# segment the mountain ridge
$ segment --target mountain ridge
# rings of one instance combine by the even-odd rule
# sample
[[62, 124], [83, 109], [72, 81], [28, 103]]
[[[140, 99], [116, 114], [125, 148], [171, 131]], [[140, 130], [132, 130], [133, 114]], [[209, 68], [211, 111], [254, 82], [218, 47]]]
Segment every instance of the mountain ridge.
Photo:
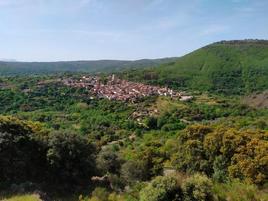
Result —
[[150, 66], [155, 66], [164, 63], [176, 60], [178, 57], [167, 57], [169, 58], [151, 59], [129, 60], [111, 60], [107, 59], [101, 60], [89, 60], [67, 61], [43, 62], [14, 62], [0, 61], [0, 75], [35, 74], [39, 74], [61, 72], [85, 72], [89, 73], [106, 72], [110, 72], [117, 71], [122, 69], [135, 68], [140, 68]]
[[132, 60], [107, 60], [75, 61], [43, 62], [0, 62], [0, 75], [45, 74], [49, 74], [61, 72], [74, 72], [97, 73], [117, 73], [122, 77], [126, 79], [143, 82], [156, 85], [163, 85], [174, 88], [185, 89], [189, 89], [203, 91], [210, 91], [227, 94], [245, 94], [268, 89], [268, 40], [248, 39], [244, 40], [239, 40], [221, 41], [210, 44], [185, 55], [181, 57], [174, 57], [158, 59], [145, 59], [130, 61]]
[[144, 81], [151, 84], [164, 85], [172, 86], [174, 88], [184, 88], [205, 91], [212, 91], [222, 93], [242, 94], [257, 91], [262, 91], [268, 88], [268, 40], [234, 40], [232, 41], [220, 41], [203, 47], [181, 57], [176, 60], [159, 66], [155, 68], [142, 69], [127, 72], [125, 77], [128, 79], [132, 79], [138, 81]]

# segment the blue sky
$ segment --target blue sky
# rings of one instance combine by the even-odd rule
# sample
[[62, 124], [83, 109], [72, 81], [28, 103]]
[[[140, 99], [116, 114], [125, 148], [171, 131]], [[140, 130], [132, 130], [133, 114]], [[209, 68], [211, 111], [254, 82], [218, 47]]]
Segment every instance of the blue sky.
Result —
[[135, 59], [180, 56], [205, 45], [216, 41], [223, 40], [253, 38], [268, 39], [268, 0], [263, 0], [0, 0], [0, 58], [24, 61], [47, 61], [70, 60], [111, 59]]

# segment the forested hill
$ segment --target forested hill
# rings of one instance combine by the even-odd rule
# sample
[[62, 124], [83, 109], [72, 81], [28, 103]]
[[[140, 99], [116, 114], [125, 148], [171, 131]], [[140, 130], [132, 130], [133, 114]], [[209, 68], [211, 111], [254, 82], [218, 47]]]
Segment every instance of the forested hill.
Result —
[[164, 58], [162, 59], [145, 59], [132, 61], [116, 60], [101, 60], [83, 61], [79, 61], [45, 62], [12, 62], [0, 61], [0, 75], [11, 75], [32, 74], [40, 74], [60, 72], [87, 72], [91, 73], [104, 72], [111, 72], [131, 68], [139, 68], [151, 66], [154, 66], [176, 60], [176, 58]]
[[256, 91], [263, 91], [264, 89], [268, 89], [268, 40], [237, 40], [235, 41], [223, 41], [211, 44], [195, 51], [180, 58], [175, 61], [164, 64], [156, 68], [152, 68], [143, 70], [134, 70], [127, 73], [128, 79], [139, 80], [143, 80], [150, 83], [173, 86], [175, 88], [189, 88], [199, 90], [214, 91], [214, 92], [238, 94], [248, 93]]
[[167, 85], [174, 88], [181, 88], [216, 92], [228, 94], [242, 94], [261, 91], [268, 89], [268, 40], [237, 40], [233, 41], [223, 41], [212, 44], [199, 49], [191, 53], [179, 58], [169, 58], [149, 60], [147, 59], [133, 61], [113, 60], [83, 61], [55, 62], [0, 62], [0, 75], [39, 74], [61, 72], [87, 72], [91, 73], [104, 72], [122, 72], [123, 77], [131, 80], [142, 81], [152, 84]]

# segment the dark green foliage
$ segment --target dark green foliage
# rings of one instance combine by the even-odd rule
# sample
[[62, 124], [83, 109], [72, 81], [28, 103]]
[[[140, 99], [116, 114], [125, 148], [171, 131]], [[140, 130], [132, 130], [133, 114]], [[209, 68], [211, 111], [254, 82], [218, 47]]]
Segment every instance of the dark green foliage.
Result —
[[118, 174], [119, 171], [121, 166], [122, 161], [121, 160], [116, 153], [116, 152], [111, 149], [105, 149], [100, 151], [97, 157], [96, 162], [97, 167], [99, 170], [103, 175], [106, 174], [110, 173], [113, 174]]
[[126, 120], [132, 110], [132, 108], [126, 104], [124, 103], [120, 103], [107, 100], [97, 100], [95, 101], [91, 101], [89, 106], [91, 107], [85, 113], [85, 110], [81, 111], [82, 115], [81, 116], [82, 121], [81, 122], [81, 126], [80, 131], [84, 134], [88, 134], [94, 131], [98, 131], [100, 137], [104, 135], [108, 135], [106, 134], [108, 133], [112, 134], [110, 135], [111, 141], [116, 139], [116, 136], [114, 136], [114, 130], [120, 128], [126, 129], [130, 129], [135, 128], [135, 124], [134, 122], [130, 120]]
[[182, 193], [180, 187], [177, 183], [177, 182], [176, 178], [172, 177], [157, 177], [149, 183], [149, 185], [140, 192], [140, 201], [178, 201], [182, 200]]
[[21, 121], [15, 118], [0, 116], [0, 180], [1, 178], [0, 186], [4, 183], [8, 185], [15, 183], [33, 182], [39, 184], [47, 184], [45, 188], [56, 187], [57, 189], [73, 186], [89, 185], [91, 176], [95, 175], [96, 171], [95, 158], [95, 147], [84, 138], [75, 134], [64, 132], [54, 132], [48, 135], [37, 125], [30, 122]]
[[61, 183], [74, 185], [78, 185], [85, 184], [89, 183], [91, 177], [96, 173], [95, 156], [94, 157], [95, 150], [94, 146], [89, 143], [86, 139], [78, 135], [71, 133], [65, 133], [58, 132], [51, 134], [48, 140], [48, 144], [47, 159], [49, 167], [49, 175], [52, 181]]
[[132, 184], [136, 182], [146, 181], [148, 179], [149, 171], [147, 168], [146, 163], [145, 161], [137, 160], [130, 160], [128, 161], [122, 165], [121, 172], [121, 176], [123, 177], [127, 184]]
[[[87, 99], [79, 94], [83, 93], [85, 97], [87, 94], [85, 91], [77, 89], [69, 88], [64, 86], [60, 83], [55, 82], [39, 85], [39, 82], [33, 78], [29, 81], [33, 82], [29, 86], [29, 88], [24, 88], [26, 83], [29, 78], [21, 79], [22, 80], [17, 80], [16, 85], [9, 89], [0, 89], [0, 95], [1, 97], [0, 104], [4, 106], [0, 108], [0, 113], [12, 112], [16, 112], [20, 110], [25, 112], [34, 111], [40, 109], [49, 108], [55, 111], [61, 111], [67, 108], [71, 104], [79, 100], [82, 101]], [[13, 85], [11, 78], [9, 80], [9, 84]]]
[[23, 182], [26, 180], [39, 181], [43, 175], [42, 174], [43, 167], [46, 165], [45, 160], [45, 151], [41, 143], [39, 143], [32, 128], [25, 123], [20, 121], [15, 118], [9, 117], [4, 117], [0, 116], [0, 178], [1, 182]]
[[157, 127], [157, 118], [153, 117], [148, 117], [150, 118], [147, 118], [145, 123], [148, 128], [151, 129], [156, 129]]
[[212, 185], [213, 185], [211, 180], [205, 176], [197, 174], [187, 179], [186, 180], [182, 185], [182, 188], [184, 199], [182, 200], [187, 201], [213, 201]]

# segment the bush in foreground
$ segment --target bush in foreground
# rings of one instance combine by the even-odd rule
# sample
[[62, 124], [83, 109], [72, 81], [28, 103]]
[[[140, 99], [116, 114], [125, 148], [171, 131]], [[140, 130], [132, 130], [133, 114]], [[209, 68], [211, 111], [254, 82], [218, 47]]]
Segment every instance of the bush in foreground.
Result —
[[149, 183], [149, 185], [140, 192], [140, 201], [180, 201], [182, 197], [182, 193], [177, 181], [174, 177], [166, 177], [161, 176], [157, 177]]
[[214, 200], [219, 201], [264, 201], [268, 200], [268, 194], [260, 191], [256, 186], [252, 184], [248, 184], [241, 182], [237, 180], [236, 180], [226, 183], [217, 183], [213, 185]]
[[187, 179], [186, 180], [182, 185], [182, 187], [184, 198], [185, 201], [212, 201], [213, 199], [212, 190], [212, 186], [213, 186], [212, 182], [209, 178], [205, 176], [200, 174], [197, 174]]

